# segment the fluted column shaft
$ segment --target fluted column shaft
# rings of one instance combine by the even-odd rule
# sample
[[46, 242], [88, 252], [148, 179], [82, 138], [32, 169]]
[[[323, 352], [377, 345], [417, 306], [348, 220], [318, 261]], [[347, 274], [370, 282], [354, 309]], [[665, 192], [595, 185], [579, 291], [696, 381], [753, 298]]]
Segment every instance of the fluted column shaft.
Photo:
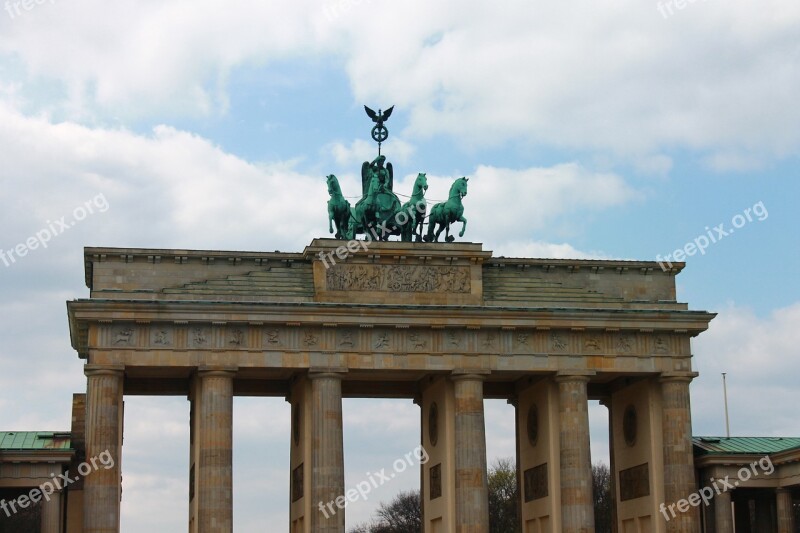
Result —
[[777, 519], [778, 533], [794, 533], [795, 529], [792, 496], [791, 492], [782, 488], [776, 489]]
[[61, 533], [62, 521], [62, 514], [61, 491], [55, 491], [48, 496], [49, 501], [45, 500], [41, 502], [42, 507], [41, 524], [41, 533]]
[[[663, 410], [662, 419], [664, 474], [665, 499], [668, 504], [687, 498], [697, 490], [695, 476], [691, 435], [691, 416], [689, 387], [693, 374], [687, 375], [666, 375], [661, 377], [662, 399]], [[686, 513], [678, 513], [676, 517], [666, 523], [667, 532], [688, 532], [692, 533], [700, 531], [699, 511], [698, 507], [690, 507]]]
[[107, 451], [113, 459], [113, 467], [94, 470], [84, 478], [84, 533], [119, 533], [120, 526], [121, 477], [120, 473], [122, 404], [124, 373], [123, 368], [114, 366], [86, 365], [85, 372], [87, 379], [86, 446], [86, 459], [97, 457]]
[[483, 393], [483, 377], [479, 375], [467, 374], [453, 377], [455, 402], [455, 465], [456, 533], [489, 533], [488, 515], [488, 492], [485, 427]]
[[591, 465], [587, 386], [590, 376], [581, 374], [560, 374], [555, 377], [559, 388], [560, 454], [562, 533], [594, 533], [593, 491]]
[[199, 446], [197, 472], [198, 522], [198, 533], [230, 533], [232, 529], [233, 509], [232, 496], [232, 454], [233, 436], [232, 432], [233, 412], [233, 382], [234, 372], [229, 370], [200, 370], [198, 374], [200, 403], [197, 438]]
[[[345, 494], [344, 477], [344, 459], [341, 374], [328, 372], [308, 374], [312, 385], [312, 475], [311, 530], [317, 533], [345, 533], [345, 511], [343, 507]], [[343, 506], [337, 505], [337, 497]]]
[[727, 491], [727, 490], [718, 494], [714, 498], [714, 515], [715, 529], [716, 533], [733, 533], [734, 531], [732, 508], [731, 503], [732, 503], [731, 492]]

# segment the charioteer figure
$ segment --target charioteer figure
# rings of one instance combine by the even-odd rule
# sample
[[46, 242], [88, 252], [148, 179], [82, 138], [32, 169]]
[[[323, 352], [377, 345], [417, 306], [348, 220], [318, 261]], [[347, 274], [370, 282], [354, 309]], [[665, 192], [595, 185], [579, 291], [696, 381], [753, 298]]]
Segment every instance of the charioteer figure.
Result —
[[365, 239], [386, 241], [392, 235], [397, 235], [405, 242], [436, 242], [443, 230], [446, 242], [452, 242], [454, 238], [449, 231], [450, 224], [457, 221], [463, 223], [459, 236], [463, 236], [466, 226], [462, 201], [467, 194], [467, 178], [460, 178], [453, 183], [447, 201], [434, 206], [431, 212], [427, 235], [422, 234], [427, 212], [427, 203], [424, 196], [428, 188], [426, 173], [419, 173], [414, 183], [413, 190], [408, 202], [402, 204], [393, 190], [394, 178], [392, 165], [381, 152], [381, 144], [388, 139], [389, 132], [385, 124], [393, 112], [393, 106], [384, 111], [377, 112], [364, 105], [367, 114], [375, 124], [371, 131], [371, 136], [378, 144], [378, 156], [372, 161], [364, 161], [361, 168], [362, 196], [352, 208], [343, 195], [336, 177], [332, 175], [327, 176], [328, 190], [331, 198], [328, 202], [329, 230], [338, 239], [354, 240], [357, 235], [364, 235]]

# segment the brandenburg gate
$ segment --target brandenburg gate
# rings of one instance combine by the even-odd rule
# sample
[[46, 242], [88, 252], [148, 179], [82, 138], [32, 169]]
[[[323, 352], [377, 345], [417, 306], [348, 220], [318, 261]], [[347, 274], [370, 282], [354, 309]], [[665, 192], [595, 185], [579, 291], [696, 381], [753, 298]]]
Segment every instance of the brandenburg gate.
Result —
[[279, 396], [291, 403], [290, 459], [285, 478], [290, 495], [290, 532], [344, 532], [344, 511], [323, 514], [317, 505], [345, 495], [342, 399], [348, 397], [405, 398], [420, 405], [421, 443], [430, 458], [420, 469], [424, 532], [488, 532], [488, 516], [484, 398], [506, 399], [515, 406], [519, 503], [523, 532], [594, 532], [588, 400], [601, 400], [609, 411], [614, 517], [619, 532], [699, 532], [699, 512], [694, 507], [667, 522], [659, 515], [659, 505], [684, 499], [697, 490], [693, 465], [689, 385], [694, 377], [690, 339], [705, 330], [714, 314], [692, 310], [676, 299], [675, 277], [682, 263], [665, 272], [655, 262], [502, 258], [473, 243], [374, 242], [360, 247], [342, 240], [317, 239], [301, 253], [278, 253], [104, 248], [85, 248], [85, 268], [89, 297], [67, 303], [72, 345], [87, 364], [86, 456], [112, 451], [116, 466], [85, 477], [82, 496], [84, 533], [120, 532], [120, 516], [124, 395], [181, 395], [191, 401], [188, 486], [189, 532], [232, 532], [232, 424], [234, 396]]

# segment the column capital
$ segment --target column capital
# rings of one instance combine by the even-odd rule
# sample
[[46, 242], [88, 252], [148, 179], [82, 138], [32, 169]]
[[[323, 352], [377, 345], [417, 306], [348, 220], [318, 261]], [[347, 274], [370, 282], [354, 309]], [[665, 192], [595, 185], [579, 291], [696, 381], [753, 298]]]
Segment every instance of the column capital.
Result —
[[681, 382], [690, 383], [693, 379], [699, 376], [699, 372], [663, 372], [658, 378], [659, 383]]
[[581, 382], [588, 383], [592, 377], [596, 375], [596, 371], [586, 370], [563, 370], [557, 372], [554, 378], [556, 383], [569, 382]]
[[207, 366], [205, 365], [198, 367], [197, 372], [199, 377], [233, 377], [239, 369], [235, 366]]
[[126, 365], [113, 365], [91, 364], [86, 364], [84, 367], [84, 373], [87, 377], [107, 375], [123, 377]]
[[308, 372], [308, 378], [312, 380], [319, 379], [337, 379], [342, 380], [348, 371], [348, 369], [344, 367], [311, 367]]
[[464, 380], [471, 381], [480, 381], [482, 382], [486, 380], [487, 376], [491, 374], [491, 371], [487, 369], [457, 369], [452, 371], [450, 377], [451, 381], [460, 381]]

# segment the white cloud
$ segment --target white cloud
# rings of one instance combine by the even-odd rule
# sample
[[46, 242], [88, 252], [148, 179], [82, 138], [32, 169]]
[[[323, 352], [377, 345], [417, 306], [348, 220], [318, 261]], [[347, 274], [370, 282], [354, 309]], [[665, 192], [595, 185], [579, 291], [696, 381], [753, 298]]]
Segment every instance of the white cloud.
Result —
[[725, 435], [724, 410], [721, 373], [727, 372], [731, 433], [735, 436], [798, 436], [796, 405], [797, 377], [800, 372], [800, 331], [797, 327], [800, 317], [800, 301], [783, 309], [777, 309], [766, 317], [758, 317], [749, 309], [731, 305], [719, 311], [719, 315], [711, 323], [710, 329], [694, 340], [695, 367], [701, 374], [692, 387], [694, 434]]
[[744, 153], [722, 152], [717, 152], [705, 158], [704, 161], [705, 165], [715, 171], [720, 173], [729, 172], [746, 172], [756, 170], [763, 166], [761, 159], [750, 154]]
[[613, 259], [602, 252], [585, 252], [577, 249], [567, 243], [553, 243], [538, 241], [532, 241], [530, 242], [507, 242], [502, 245], [494, 247], [493, 252], [494, 256], [533, 258], [570, 259]]
[[[367, 161], [372, 161], [377, 155], [376, 143], [366, 141], [362, 139], [355, 139], [349, 145], [342, 142], [334, 142], [325, 147], [325, 151], [329, 153], [334, 159], [337, 164], [342, 167], [359, 168], [362, 162]], [[400, 138], [392, 138], [391, 143], [392, 164], [398, 164], [407, 163], [415, 150], [414, 145]]]
[[667, 176], [673, 167], [673, 159], [663, 154], [658, 154], [656, 155], [645, 156], [634, 161], [634, 166], [639, 173], [647, 176], [660, 177], [662, 178]]
[[[149, 137], [123, 130], [92, 128], [68, 122], [55, 124], [41, 117], [27, 117], [0, 103], [0, 143], [8, 150], [4, 162], [7, 171], [0, 199], [7, 207], [0, 215], [6, 233], [0, 247], [6, 250], [25, 240], [52, 221], [71, 214], [76, 207], [102, 194], [110, 206], [106, 212], [94, 214], [53, 240], [47, 250], [36, 250], [24, 259], [29, 267], [44, 265], [50, 252], [77, 253], [82, 245], [111, 244], [121, 246], [239, 249], [299, 249], [325, 230], [327, 190], [322, 176], [311, 176], [295, 170], [295, 162], [252, 163], [232, 155], [202, 137], [167, 126], [157, 126]], [[637, 193], [617, 174], [594, 172], [574, 162], [544, 168], [514, 169], [480, 166], [470, 173], [469, 194], [464, 200], [466, 216], [470, 221], [465, 237], [474, 241], [491, 236], [496, 245], [538, 242], [547, 223], [582, 212], [580, 220], [565, 220], [564, 227], [580, 227], [586, 214], [620, 206], [637, 199]], [[429, 201], [445, 199], [454, 178], [429, 176]], [[353, 174], [339, 177], [346, 195], [358, 194], [358, 179]], [[396, 192], [409, 194], [415, 173], [397, 178]], [[549, 249], [557, 255], [580, 253], [563, 246]]]
[[73, 110], [137, 116], [162, 111], [208, 114], [227, 109], [226, 81], [232, 69], [267, 66], [281, 60], [300, 61], [320, 57], [344, 62], [355, 97], [358, 101], [390, 100], [411, 111], [410, 135], [418, 136], [445, 133], [462, 140], [490, 144], [521, 138], [540, 144], [614, 151], [642, 157], [663, 146], [708, 150], [723, 149], [768, 156], [796, 153], [800, 144], [800, 109], [795, 103], [800, 74], [794, 65], [800, 25], [800, 4], [786, 0], [701, 2], [665, 20], [654, 4], [625, 0], [609, 5], [590, 2], [544, 4], [513, 0], [498, 7], [474, 0], [463, 2], [352, 2], [333, 16], [330, 9], [342, 3], [310, 0], [288, 3], [255, 3], [236, 0], [224, 4], [179, 0], [156, 2], [74, 0], [45, 5], [12, 21], [4, 16], [0, 33], [0, 55], [19, 58], [24, 72], [17, 81], [55, 80], [63, 84]]
[[287, 4], [235, 1], [224, 4], [178, 0], [167, 2], [124, 0], [113, 5], [99, 0], [79, 0], [75, 2], [47, 4], [11, 21], [4, 17], [0, 51], [21, 57], [31, 77], [42, 77], [63, 81], [76, 108], [99, 106], [122, 113], [137, 114], [143, 105], [149, 110], [196, 112], [206, 113], [225, 107], [224, 80], [230, 68], [248, 61], [268, 62], [285, 58], [315, 47], [308, 13], [314, 13], [316, 2], [307, 0]]
[[[618, 174], [594, 172], [577, 163], [567, 163], [544, 168], [512, 169], [480, 165], [470, 176], [468, 196], [463, 200], [468, 221], [467, 236], [472, 240], [497, 243], [494, 246], [505, 246], [507, 242], [535, 241], [540, 239], [543, 233], [551, 234], [555, 226], [564, 231], [581, 227], [589, 221], [591, 214], [611, 208], [617, 208], [639, 199], [639, 194], [633, 189]], [[443, 198], [452, 181], [448, 180], [446, 188], [429, 178], [430, 189], [427, 196]]]
[[[301, 250], [313, 237], [325, 235], [327, 194], [323, 178], [299, 173], [292, 162], [253, 163], [231, 155], [202, 137], [162, 125], [146, 137], [121, 129], [92, 128], [69, 122], [54, 123], [43, 117], [26, 117], [8, 105], [0, 104], [0, 143], [5, 149], [0, 221], [4, 229], [0, 249], [8, 251], [64, 216], [69, 220], [75, 208], [103, 194], [109, 209], [94, 214], [50, 240], [47, 248], [33, 250], [5, 269], [0, 285], [8, 291], [5, 309], [14, 317], [26, 316], [32, 312], [30, 293], [23, 295], [18, 289], [34, 282], [43, 296], [39, 304], [60, 310], [65, 300], [84, 294], [81, 252], [84, 245], [214, 249]], [[542, 241], [545, 223], [582, 212], [580, 220], [563, 225], [580, 227], [587, 214], [621, 206], [637, 195], [618, 175], [593, 172], [577, 164], [572, 163], [551, 167], [518, 170], [481, 166], [471, 174], [470, 193], [464, 200], [470, 222], [465, 237], [470, 240], [492, 242], [497, 255], [537, 255], [555, 257], [602, 257], [602, 252], [582, 252], [565, 242], [558, 244]], [[454, 178], [429, 176], [429, 200], [443, 200]], [[357, 194], [359, 187], [356, 175], [340, 175], [344, 194]], [[398, 176], [395, 191], [409, 193], [415, 175]], [[69, 340], [62, 335], [48, 340], [55, 353], [62, 353]], [[42, 336], [37, 344], [26, 349], [42, 350]]]
[[[326, 188], [323, 179], [304, 175], [293, 170], [293, 162], [256, 165], [226, 153], [204, 138], [166, 126], [158, 126], [149, 138], [123, 130], [93, 129], [71, 123], [53, 124], [42, 118], [27, 118], [0, 104], [0, 141], [7, 149], [4, 162], [7, 171], [0, 199], [7, 207], [0, 216], [6, 230], [2, 248], [7, 249], [24, 240], [46, 225], [46, 221], [70, 214], [78, 206], [100, 194], [104, 195], [110, 207], [105, 213], [93, 215], [53, 241], [50, 246], [77, 249], [83, 244], [104, 242], [118, 245], [242, 249], [256, 249], [303, 246], [325, 223]], [[46, 250], [24, 259], [47, 256]]]

